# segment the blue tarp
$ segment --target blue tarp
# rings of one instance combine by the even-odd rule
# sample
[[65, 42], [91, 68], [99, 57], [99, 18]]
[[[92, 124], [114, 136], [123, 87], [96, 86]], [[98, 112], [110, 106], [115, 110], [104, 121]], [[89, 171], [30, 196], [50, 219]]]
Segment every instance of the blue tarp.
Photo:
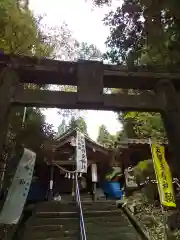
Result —
[[102, 187], [105, 194], [108, 194], [106, 195], [110, 198], [122, 199], [122, 192], [121, 187], [119, 182], [111, 181], [106, 181], [104, 182]]

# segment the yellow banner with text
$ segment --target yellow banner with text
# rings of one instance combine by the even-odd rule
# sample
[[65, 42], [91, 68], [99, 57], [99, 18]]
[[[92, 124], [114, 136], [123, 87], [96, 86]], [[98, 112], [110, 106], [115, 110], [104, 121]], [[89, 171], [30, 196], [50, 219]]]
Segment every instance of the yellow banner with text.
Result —
[[156, 144], [152, 144], [151, 147], [152, 149], [153, 161], [156, 174], [156, 176], [158, 183], [159, 193], [162, 206], [163, 205], [169, 207], [176, 207], [176, 202], [175, 202], [173, 186], [171, 172], [169, 167], [166, 161], [165, 156], [165, 150], [164, 146], [161, 146]]

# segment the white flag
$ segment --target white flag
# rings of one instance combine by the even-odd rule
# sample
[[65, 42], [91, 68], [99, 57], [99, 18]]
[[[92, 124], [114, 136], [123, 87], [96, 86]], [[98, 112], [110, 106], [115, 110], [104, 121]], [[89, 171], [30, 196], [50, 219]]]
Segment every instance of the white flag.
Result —
[[87, 157], [86, 152], [85, 139], [84, 134], [80, 133], [82, 132], [77, 131], [76, 144], [76, 162], [77, 168], [76, 166], [76, 171], [80, 173], [87, 173]]
[[27, 197], [31, 183], [33, 174], [36, 156], [36, 154], [28, 149], [24, 149], [24, 152], [22, 158], [21, 158], [14, 176], [10, 187], [3, 207], [0, 214], [0, 223], [3, 224], [17, 224], [21, 216]]

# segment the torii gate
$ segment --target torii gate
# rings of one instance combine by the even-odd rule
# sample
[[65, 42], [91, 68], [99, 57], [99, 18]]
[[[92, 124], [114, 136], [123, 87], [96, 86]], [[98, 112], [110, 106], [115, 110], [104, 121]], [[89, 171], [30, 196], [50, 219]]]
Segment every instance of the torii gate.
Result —
[[[180, 153], [180, 98], [179, 94], [180, 86], [180, 71], [168, 73], [161, 71], [149, 72], [147, 68], [141, 67], [134, 67], [133, 71], [124, 66], [105, 65], [101, 62], [88, 61], [74, 62], [64, 62], [55, 60], [41, 59], [33, 57], [29, 57], [6, 55], [0, 55], [0, 153], [2, 153], [4, 138], [5, 140], [7, 125], [7, 118], [10, 107], [14, 104], [26, 106], [67, 108], [78, 109], [91, 109], [119, 111], [121, 110], [132, 111], [147, 111], [160, 112], [167, 132], [170, 146], [174, 153], [175, 157], [173, 161], [180, 178], [180, 165], [179, 161]], [[65, 92], [45, 90], [28, 90], [23, 88], [22, 83], [47, 84], [70, 85], [77, 86], [77, 92]], [[103, 94], [103, 88], [139, 89], [143, 94], [133, 95], [123, 93], [119, 94]], [[150, 92], [142, 90], [152, 90]]]

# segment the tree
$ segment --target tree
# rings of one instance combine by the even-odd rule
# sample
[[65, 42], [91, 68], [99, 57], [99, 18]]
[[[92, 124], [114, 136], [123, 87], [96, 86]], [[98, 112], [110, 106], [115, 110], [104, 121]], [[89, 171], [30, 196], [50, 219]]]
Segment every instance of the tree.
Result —
[[120, 115], [128, 138], [147, 138], [145, 139], [152, 138], [158, 140], [162, 140], [162, 141], [166, 140], [166, 135], [164, 127], [159, 113], [136, 112], [135, 112], [127, 112]]
[[26, 8], [24, 9], [20, 8], [16, 1], [10, 0], [3, 0], [0, 4], [0, 23], [1, 27], [0, 40], [0, 49], [5, 53], [17, 54], [22, 55], [26, 55], [33, 56], [31, 55], [44, 56], [49, 56], [53, 51], [53, 44], [50, 43], [48, 35], [47, 35], [41, 31], [40, 24], [41, 18], [36, 18], [32, 15], [31, 11]]
[[[178, 0], [171, 1], [159, 1], [133, 0], [125, 0], [115, 11], [111, 11], [104, 19], [105, 24], [110, 28], [110, 34], [106, 42], [109, 50], [105, 56], [113, 62], [128, 63], [130, 66], [136, 64], [142, 64], [155, 65], [159, 64], [169, 68], [172, 64], [179, 63], [180, 59], [178, 52], [180, 48], [180, 23], [179, 18], [180, 8], [180, 4]], [[96, 5], [111, 3], [109, 0], [94, 0]]]
[[63, 135], [64, 131], [65, 133], [67, 129], [67, 126], [65, 121], [64, 118], [58, 128], [58, 137], [62, 135]]
[[114, 143], [114, 138], [108, 131], [105, 125], [101, 125], [99, 128], [99, 133], [97, 138], [97, 142], [101, 144], [102, 146], [107, 147], [112, 147]]
[[[48, 35], [44, 34], [41, 29], [40, 24], [40, 18], [35, 18], [32, 13], [28, 8], [28, 2], [22, 4], [22, 1], [4, 0], [0, 2], [0, 23], [1, 27], [0, 40], [0, 48], [2, 52], [10, 54], [27, 55], [32, 56], [32, 55], [49, 57], [53, 53], [54, 49], [54, 45], [50, 43]], [[11, 142], [12, 136], [16, 143], [21, 143], [33, 150], [37, 152], [43, 143], [44, 139], [53, 135], [52, 127], [45, 123], [45, 120], [40, 111], [36, 109], [32, 108], [27, 108], [27, 115], [25, 125], [22, 130], [22, 121], [24, 113], [24, 107], [15, 107], [11, 109], [9, 117], [8, 140], [7, 138], [8, 143]], [[28, 88], [37, 87], [30, 84], [26, 84], [25, 87]]]
[[77, 129], [81, 132], [87, 135], [88, 135], [87, 130], [87, 126], [85, 121], [83, 117], [77, 117], [79, 118], [72, 117], [70, 120], [69, 124], [69, 128], [76, 129]]
[[82, 60], [101, 60], [102, 58], [102, 54], [98, 48], [93, 44], [89, 44], [85, 42], [81, 42], [83, 43], [79, 43], [79, 47], [77, 53], [77, 59]]
[[[22, 0], [14, 1], [12, 0], [2, 0], [0, 4], [0, 25], [1, 29], [0, 38], [0, 48], [2, 52], [12, 54], [25, 55], [41, 57], [58, 58], [58, 59], [71, 60], [76, 58], [78, 45], [76, 40], [73, 37], [66, 24], [64, 24], [59, 28], [47, 28], [41, 24], [42, 17], [36, 18], [28, 8], [28, 0]], [[44, 141], [42, 137], [39, 133], [39, 130], [43, 131], [44, 136], [49, 136], [49, 131], [52, 131], [52, 136], [54, 134], [52, 127], [45, 123], [45, 120], [40, 110], [33, 108], [28, 108], [27, 113], [28, 115], [30, 111], [33, 116], [29, 124], [29, 118], [26, 118], [25, 128], [21, 131], [24, 111], [24, 107], [15, 107], [10, 111], [9, 122], [9, 127], [8, 136], [13, 136], [13, 138], [20, 139], [17, 141], [23, 142], [23, 138], [27, 146], [33, 145], [29, 141], [32, 136], [31, 132], [26, 129], [34, 126], [34, 130], [32, 131], [36, 137], [37, 146], [40, 146], [40, 141]], [[46, 86], [39, 86], [31, 84], [25, 84], [25, 88], [31, 88], [35, 89], [44, 87]], [[68, 91], [69, 89], [73, 89], [66, 86], [63, 90]]]
[[[24, 1], [2, 0], [0, 3], [0, 25], [1, 29], [0, 38], [0, 48], [2, 52], [10, 54], [27, 55], [31, 56], [35, 55], [38, 57], [54, 57], [56, 52], [62, 46], [65, 52], [65, 48], [68, 44], [65, 40], [68, 38], [63, 38], [63, 34], [68, 31], [65, 25], [62, 26], [63, 31], [62, 32], [51, 29], [45, 32], [41, 23], [41, 17], [35, 18], [31, 11], [28, 8], [28, 1]], [[40, 110], [33, 108], [27, 108], [27, 114], [25, 124], [22, 130], [22, 121], [24, 113], [24, 108], [19, 106], [19, 107], [12, 107], [9, 117], [9, 121], [8, 136], [7, 142], [10, 143], [12, 138], [17, 142], [21, 143], [37, 152], [41, 147], [43, 143], [47, 138], [51, 138], [54, 136], [54, 132], [52, 128], [49, 124], [45, 123], [45, 119]], [[39, 86], [30, 84], [24, 84], [25, 88], [40, 88], [43, 86]]]
[[22, 125], [22, 117], [20, 122], [20, 119], [17, 113], [17, 118], [16, 120], [12, 114], [13, 119], [12, 117], [13, 122], [10, 122], [10, 128], [11, 134], [15, 137], [16, 141], [16, 143], [24, 145], [26, 147], [31, 149], [37, 153], [41, 151], [44, 142], [49, 139], [53, 139], [55, 135], [55, 133], [51, 125], [45, 122], [44, 116], [39, 109], [28, 108], [27, 110], [26, 117], [23, 128]]
[[[180, 60], [178, 52], [180, 48], [180, 22], [177, 17], [179, 13], [179, 2], [176, 0], [172, 2], [162, 1], [154, 1], [151, 5], [149, 1], [141, 0], [125, 0], [115, 11], [111, 11], [104, 19], [105, 24], [110, 28], [110, 33], [106, 43], [108, 47], [108, 51], [105, 55], [105, 57], [115, 63], [127, 64], [130, 69], [134, 65], [147, 65], [150, 67], [159, 65], [168, 71], [176, 64], [179, 64]], [[124, 127], [129, 133], [126, 135], [135, 137], [146, 138], [152, 137], [157, 139], [164, 140], [166, 136], [160, 115], [156, 113], [143, 113], [137, 112], [135, 113], [128, 112], [120, 114]], [[95, 0], [95, 5], [100, 5], [109, 3], [112, 1], [100, 0]]]

